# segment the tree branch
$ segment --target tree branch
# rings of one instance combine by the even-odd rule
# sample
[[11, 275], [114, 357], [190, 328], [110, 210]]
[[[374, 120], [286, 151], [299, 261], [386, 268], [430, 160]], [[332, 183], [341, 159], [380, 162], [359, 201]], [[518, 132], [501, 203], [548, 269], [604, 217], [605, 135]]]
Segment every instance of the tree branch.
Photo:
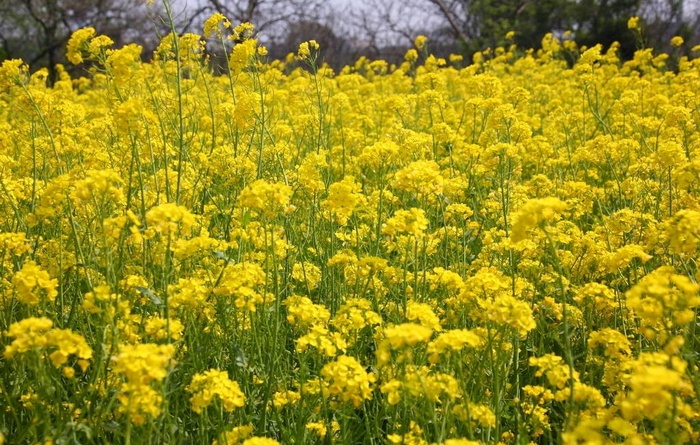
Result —
[[445, 18], [457, 36], [459, 40], [466, 44], [468, 43], [470, 39], [464, 32], [462, 28], [458, 23], [453, 13], [447, 6], [443, 0], [428, 0], [432, 3], [438, 7]]

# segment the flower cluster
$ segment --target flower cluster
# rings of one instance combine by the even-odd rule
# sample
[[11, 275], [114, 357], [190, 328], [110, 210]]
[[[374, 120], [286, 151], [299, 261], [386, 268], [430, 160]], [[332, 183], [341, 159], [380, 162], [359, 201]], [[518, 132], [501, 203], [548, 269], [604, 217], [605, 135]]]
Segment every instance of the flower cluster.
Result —
[[11, 325], [5, 335], [14, 339], [3, 351], [3, 356], [10, 360], [20, 354], [25, 354], [31, 351], [53, 351], [47, 356], [55, 368], [63, 367], [63, 374], [69, 378], [73, 377], [75, 370], [72, 366], [64, 366], [72, 356], [76, 359], [76, 363], [82, 371], [86, 371], [93, 356], [93, 352], [83, 336], [68, 329], [58, 329], [53, 327], [53, 323], [50, 319], [30, 317], [22, 320]]
[[175, 350], [173, 345], [138, 344], [134, 345], [122, 345], [117, 355], [112, 358], [113, 366], [111, 371], [125, 379], [119, 387], [118, 399], [120, 403], [119, 412], [127, 414], [131, 422], [139, 425], [144, 423], [149, 418], [156, 418], [160, 415], [163, 398], [161, 392], [153, 388], [152, 384], [160, 382], [168, 375]]
[[195, 374], [186, 390], [193, 394], [190, 400], [193, 411], [200, 413], [213, 402], [214, 397], [218, 397], [224, 409], [229, 412], [237, 408], [244, 406], [245, 398], [237, 382], [231, 381], [225, 371], [220, 371], [215, 369], [211, 369], [201, 374]]

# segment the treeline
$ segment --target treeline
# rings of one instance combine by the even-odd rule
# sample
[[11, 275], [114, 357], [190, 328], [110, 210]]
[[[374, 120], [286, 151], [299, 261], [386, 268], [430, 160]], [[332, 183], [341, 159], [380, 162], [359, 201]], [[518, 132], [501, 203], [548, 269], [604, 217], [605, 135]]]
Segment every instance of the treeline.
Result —
[[[350, 2], [344, 8], [321, 0], [177, 0], [165, 9], [161, 1], [131, 0], [1, 0], [0, 5], [0, 59], [21, 58], [34, 70], [65, 62], [65, 47], [72, 31], [89, 25], [113, 39], [116, 46], [135, 41], [144, 47], [144, 57], [149, 57], [161, 37], [169, 32], [166, 9], [171, 9], [176, 28], [181, 32], [200, 32], [202, 22], [214, 12], [223, 12], [233, 23], [254, 22], [259, 39], [267, 45], [272, 58], [283, 58], [305, 40], [314, 39], [320, 43], [324, 60], [336, 69], [353, 62], [361, 56], [398, 62], [418, 34], [428, 35], [432, 53], [444, 56], [452, 53], [465, 55], [467, 61], [475, 51], [516, 43], [519, 48], [537, 48], [546, 32], [562, 37], [565, 32], [582, 45], [621, 43], [621, 56], [628, 59], [641, 45], [669, 52], [671, 38], [678, 35], [687, 43], [673, 51], [689, 52], [692, 44], [700, 43], [700, 0], [369, 0]], [[626, 22], [633, 16], [640, 16], [641, 34], [630, 32]], [[217, 49], [213, 42], [209, 49], [215, 56]]]

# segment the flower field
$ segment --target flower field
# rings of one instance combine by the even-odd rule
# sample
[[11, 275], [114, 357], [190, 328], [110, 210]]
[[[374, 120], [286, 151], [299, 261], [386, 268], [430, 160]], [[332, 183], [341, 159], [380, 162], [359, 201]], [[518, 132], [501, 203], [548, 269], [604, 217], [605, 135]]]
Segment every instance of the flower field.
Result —
[[20, 60], [5, 61], [0, 75], [0, 443], [367, 444], [679, 444], [700, 442], [700, 342], [698, 253], [700, 241], [700, 60], [639, 49], [631, 61], [619, 61], [615, 48], [579, 48], [574, 41], [546, 36], [539, 51], [502, 48], [478, 53], [468, 66], [457, 55], [446, 60], [431, 56], [422, 37], [400, 66], [363, 59], [337, 73], [321, 64], [323, 49], [309, 41], [285, 62], [269, 62], [247, 23], [233, 28], [221, 15], [206, 21], [203, 37], [229, 42], [224, 75], [213, 75], [201, 35], [165, 36], [149, 63], [141, 62], [141, 49], [136, 43], [118, 49], [89, 27], [75, 32], [68, 45], [68, 60], [87, 69], [85, 77], [71, 78], [64, 69], [50, 89], [43, 70], [30, 75]]

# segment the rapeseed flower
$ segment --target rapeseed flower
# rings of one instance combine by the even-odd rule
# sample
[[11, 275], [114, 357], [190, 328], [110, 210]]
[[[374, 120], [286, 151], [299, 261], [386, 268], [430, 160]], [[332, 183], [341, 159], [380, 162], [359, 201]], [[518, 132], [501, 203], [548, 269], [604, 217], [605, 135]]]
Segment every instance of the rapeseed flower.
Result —
[[224, 410], [230, 412], [237, 408], [243, 407], [245, 402], [245, 397], [238, 384], [238, 383], [229, 379], [227, 372], [212, 369], [200, 374], [195, 374], [187, 388], [188, 392], [192, 393], [190, 400], [192, 410], [199, 414], [212, 403], [216, 396], [220, 401]]
[[309, 59], [312, 55], [312, 54], [319, 50], [320, 46], [315, 40], [311, 40], [302, 42], [299, 46], [297, 53], [298, 58], [304, 60]]
[[288, 214], [295, 208], [289, 204], [292, 194], [292, 189], [288, 185], [279, 183], [270, 183], [265, 180], [256, 180], [245, 188], [239, 196], [238, 201], [242, 207], [249, 208], [266, 217], [272, 217], [282, 214]]
[[83, 51], [85, 51], [89, 42], [96, 34], [96, 30], [91, 27], [87, 27], [75, 31], [71, 36], [67, 44], [67, 51], [66, 56], [69, 61], [75, 65], [81, 64], [83, 60]]
[[481, 348], [485, 346], [486, 342], [484, 338], [479, 333], [472, 330], [460, 329], [455, 329], [441, 333], [427, 345], [427, 352], [429, 355], [429, 361], [434, 364], [439, 363], [441, 359], [441, 355], [451, 351], [459, 352], [467, 346], [474, 348]]
[[566, 203], [554, 197], [544, 198], [530, 200], [523, 205], [514, 216], [511, 237], [512, 242], [518, 242], [527, 239], [531, 230], [535, 229], [545, 224], [558, 221], [567, 207]]
[[172, 203], [165, 203], [151, 208], [146, 213], [145, 217], [149, 232], [153, 234], [170, 235], [189, 235], [197, 221], [196, 216], [191, 213], [186, 207]]
[[20, 59], [10, 59], [2, 61], [4, 62], [0, 66], [0, 91], [14, 85], [23, 84], [26, 80], [28, 73], [28, 66]]
[[633, 287], [626, 293], [627, 305], [640, 320], [642, 327], [642, 333], [648, 338], [652, 340], [656, 339], [665, 342], [674, 326], [681, 327], [692, 321], [695, 316], [695, 310], [700, 304], [700, 286], [685, 275], [676, 274], [671, 266], [663, 266], [646, 275]]
[[632, 30], [636, 30], [640, 28], [640, 18], [637, 16], [632, 16], [634, 17], [630, 17], [627, 23], [627, 25], [628, 29]]
[[684, 40], [683, 37], [679, 36], [675, 36], [671, 38], [670, 42], [673, 47], [679, 47], [683, 45], [684, 44]]
[[235, 427], [228, 431], [221, 433], [218, 438], [213, 441], [211, 445], [224, 445], [237, 444], [241, 443], [252, 435], [254, 429], [252, 425], [244, 425]]
[[205, 20], [203, 27], [203, 33], [205, 38], [210, 38], [212, 34], [216, 34], [216, 37], [220, 39], [222, 38], [222, 32], [220, 27], [227, 29], [231, 27], [230, 21], [221, 13], [217, 12], [217, 13], [212, 14], [209, 18]]
[[425, 236], [425, 231], [428, 227], [429, 220], [425, 215], [424, 210], [417, 208], [412, 208], [408, 210], [397, 210], [394, 215], [386, 221], [382, 228], [382, 233], [391, 237], [401, 234], [408, 234], [417, 237]]
[[28, 261], [22, 267], [12, 278], [12, 284], [16, 293], [18, 300], [29, 305], [35, 305], [44, 300], [52, 303], [58, 295], [58, 280], [50, 277], [48, 273], [42, 269], [33, 261]]
[[[426, 343], [432, 337], [433, 329], [414, 323], [405, 323], [398, 325], [392, 326], [382, 329], [379, 335], [381, 339], [376, 352], [377, 358], [377, 362], [380, 367], [388, 365], [392, 362], [391, 355], [392, 351], [398, 351], [408, 346], [412, 347], [422, 343]], [[407, 350], [404, 355], [399, 355], [400, 359], [406, 359], [411, 357], [411, 351]]]
[[304, 352], [310, 348], [313, 348], [326, 357], [334, 357], [340, 352], [345, 352], [347, 347], [347, 343], [338, 332], [332, 332], [323, 325], [316, 324], [311, 326], [306, 334], [300, 337], [295, 342], [297, 352]]
[[365, 206], [367, 202], [367, 198], [362, 192], [362, 185], [356, 182], [354, 176], [345, 176], [341, 181], [331, 184], [328, 189], [328, 196], [321, 204], [321, 208], [326, 211], [327, 218], [334, 220], [337, 224], [346, 225], [349, 219], [355, 211]]
[[166, 377], [172, 364], [172, 358], [176, 348], [171, 344], [165, 345], [147, 344], [121, 345], [118, 352], [112, 359], [113, 364], [112, 371], [125, 379], [119, 386], [119, 391], [117, 398], [120, 403], [118, 412], [128, 415], [131, 422], [137, 425], [142, 425], [150, 418], [156, 418], [160, 415], [163, 398], [161, 392], [153, 388], [152, 384], [160, 382]]
[[123, 376], [132, 384], [147, 385], [153, 382], [161, 381], [167, 376], [175, 350], [174, 345], [159, 345], [145, 343], [147, 344], [126, 345], [122, 345], [119, 349], [118, 353], [112, 358], [113, 364], [112, 371]]
[[330, 316], [330, 312], [325, 306], [313, 303], [311, 299], [307, 297], [293, 295], [285, 299], [283, 303], [287, 309], [287, 320], [290, 324], [298, 327], [299, 329], [304, 330], [316, 324], [322, 325], [328, 322]]
[[340, 355], [334, 362], [329, 363], [322, 368], [321, 373], [321, 377], [323, 378], [322, 393], [325, 397], [331, 398], [334, 403], [348, 403], [358, 409], [364, 401], [372, 398], [373, 385], [376, 380], [375, 375], [367, 372], [363, 366], [353, 357], [344, 355]]

